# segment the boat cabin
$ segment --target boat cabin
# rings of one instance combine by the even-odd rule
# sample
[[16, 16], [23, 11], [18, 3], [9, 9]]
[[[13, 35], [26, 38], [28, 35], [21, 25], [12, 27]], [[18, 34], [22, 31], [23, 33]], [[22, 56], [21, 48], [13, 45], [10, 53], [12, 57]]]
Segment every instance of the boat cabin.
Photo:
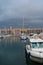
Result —
[[30, 39], [30, 44], [31, 48], [43, 48], [43, 40], [41, 39]]

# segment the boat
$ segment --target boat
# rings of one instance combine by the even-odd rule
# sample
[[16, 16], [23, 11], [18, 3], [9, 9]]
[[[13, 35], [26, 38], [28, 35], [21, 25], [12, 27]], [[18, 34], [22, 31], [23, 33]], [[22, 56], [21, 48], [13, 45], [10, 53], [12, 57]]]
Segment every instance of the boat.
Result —
[[4, 34], [3, 37], [6, 38], [7, 37], [11, 37], [13, 35], [9, 34]]
[[30, 39], [30, 41], [28, 45], [26, 45], [25, 50], [26, 58], [27, 56], [29, 60], [30, 59], [32, 61], [34, 61], [39, 63], [43, 63], [43, 40], [38, 38], [39, 39]]
[[[20, 36], [20, 39], [23, 40], [27, 40], [27, 37], [25, 33], [23, 32], [25, 31], [23, 31]], [[22, 30], [24, 27], [24, 16], [23, 19], [23, 23]]]
[[7, 34], [0, 34], [0, 38], [3, 39], [1, 38], [11, 37], [13, 35]]
[[4, 38], [3, 37], [3, 35], [0, 35], [0, 39]]
[[27, 40], [27, 38], [26, 34], [22, 33], [20, 37], [21, 40]]

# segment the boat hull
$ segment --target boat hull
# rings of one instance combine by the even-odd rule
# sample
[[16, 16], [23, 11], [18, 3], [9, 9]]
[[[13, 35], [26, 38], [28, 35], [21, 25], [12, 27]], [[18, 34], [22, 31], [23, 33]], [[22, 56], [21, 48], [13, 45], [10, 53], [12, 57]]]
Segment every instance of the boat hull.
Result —
[[21, 36], [20, 39], [23, 40], [27, 40], [27, 37], [23, 36]]
[[43, 58], [41, 58], [33, 56], [30, 55], [30, 60], [35, 61], [33, 62], [43, 63]]
[[33, 50], [29, 50], [29, 48], [27, 50], [27, 46], [30, 47], [27, 45], [25, 49], [25, 51], [26, 57], [32, 61], [38, 62], [39, 63], [43, 63], [43, 49], [40, 49], [40, 52], [38, 48], [38, 50], [36, 53], [36, 50], [31, 49]]

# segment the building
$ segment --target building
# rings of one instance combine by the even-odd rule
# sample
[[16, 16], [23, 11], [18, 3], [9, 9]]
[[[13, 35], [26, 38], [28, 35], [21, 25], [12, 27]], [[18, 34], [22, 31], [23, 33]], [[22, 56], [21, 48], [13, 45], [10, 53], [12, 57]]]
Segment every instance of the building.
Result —
[[7, 29], [6, 28], [0, 29], [0, 34], [14, 34], [12, 35], [16, 34], [14, 35], [20, 35], [22, 33], [26, 33], [27, 34], [32, 33], [36, 33], [40, 34], [38, 33], [43, 32], [43, 28], [13, 28], [11, 27]]

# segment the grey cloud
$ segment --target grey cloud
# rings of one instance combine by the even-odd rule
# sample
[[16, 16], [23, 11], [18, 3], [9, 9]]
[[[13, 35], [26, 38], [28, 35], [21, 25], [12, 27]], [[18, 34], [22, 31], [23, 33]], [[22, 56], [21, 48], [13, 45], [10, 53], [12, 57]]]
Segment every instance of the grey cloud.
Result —
[[43, 13], [42, 15], [43, 11], [43, 2], [42, 4], [43, 0], [39, 1], [41, 0], [0, 0], [0, 20], [3, 19], [1, 20], [8, 18], [23, 17], [23, 16], [26, 17], [31, 18], [38, 17], [42, 17]]

